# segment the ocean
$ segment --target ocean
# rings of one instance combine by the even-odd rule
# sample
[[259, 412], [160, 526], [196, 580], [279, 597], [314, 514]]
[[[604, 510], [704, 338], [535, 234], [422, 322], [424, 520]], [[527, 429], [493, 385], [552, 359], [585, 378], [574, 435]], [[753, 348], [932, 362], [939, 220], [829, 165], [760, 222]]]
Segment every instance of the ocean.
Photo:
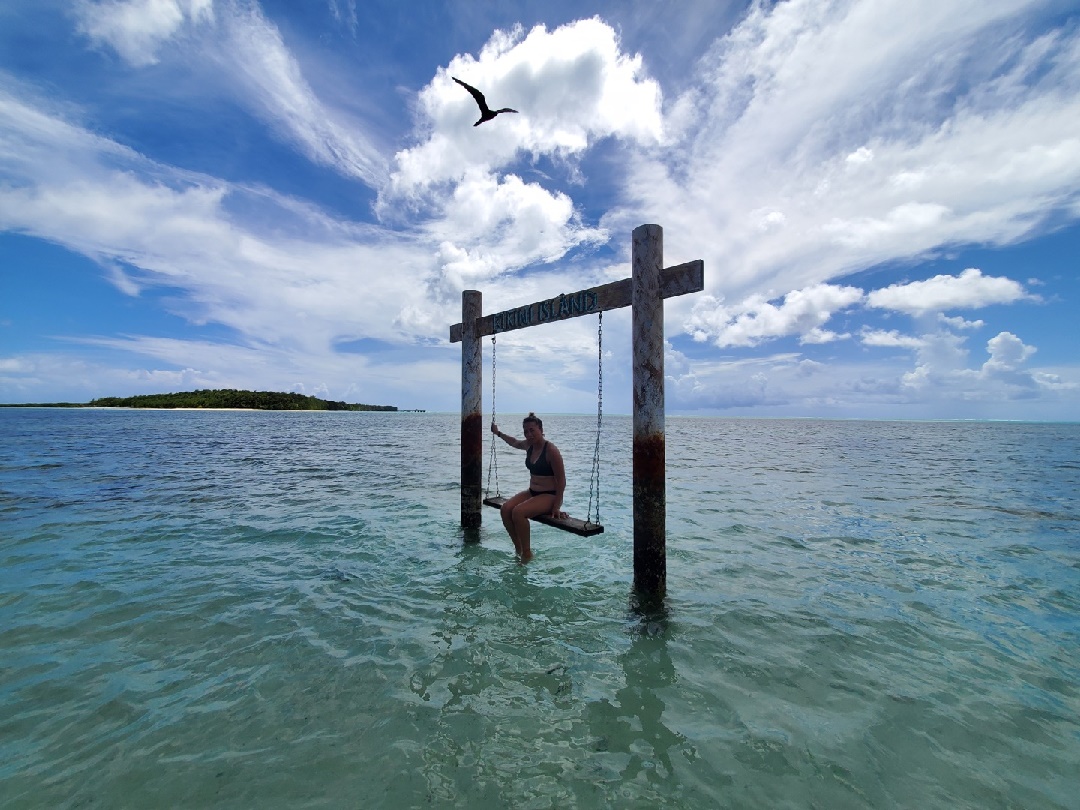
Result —
[[[642, 608], [632, 595], [631, 420], [607, 416], [602, 437], [601, 534], [590, 539], [534, 525], [534, 561], [521, 566], [492, 508], [475, 543], [459, 529], [459, 417], [455, 414], [0, 409], [0, 806], [11, 808], [1080, 808], [1080, 424], [667, 418], [668, 593], [663, 605]], [[567, 511], [585, 516], [596, 417], [544, 415], [547, 436], [562, 449], [569, 475]], [[499, 442], [499, 483], [504, 495], [527, 485], [522, 455]], [[520, 425], [520, 414], [499, 418], [504, 431]]]

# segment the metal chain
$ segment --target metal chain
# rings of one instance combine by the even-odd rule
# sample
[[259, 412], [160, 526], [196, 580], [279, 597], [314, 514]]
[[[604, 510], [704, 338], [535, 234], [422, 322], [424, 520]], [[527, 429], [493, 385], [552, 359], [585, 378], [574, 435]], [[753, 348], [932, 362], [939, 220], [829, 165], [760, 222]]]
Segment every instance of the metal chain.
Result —
[[[495, 434], [491, 434], [486, 494], [489, 498], [492, 472], [494, 469], [495, 483], [495, 497], [500, 497], [497, 465], [496, 438]], [[492, 369], [491, 424], [495, 424], [496, 416], [496, 340], [494, 333], [491, 338], [492, 350]]]
[[[598, 315], [598, 386], [597, 423], [592, 475], [590, 479], [590, 488], [589, 505], [586, 517], [586, 522], [592, 522], [598, 525], [601, 523], [600, 510], [600, 455], [603, 403], [603, 377], [602, 360], [603, 356], [602, 341], [602, 311]], [[595, 521], [592, 520], [593, 514], [593, 502], [594, 484], [596, 501]]]

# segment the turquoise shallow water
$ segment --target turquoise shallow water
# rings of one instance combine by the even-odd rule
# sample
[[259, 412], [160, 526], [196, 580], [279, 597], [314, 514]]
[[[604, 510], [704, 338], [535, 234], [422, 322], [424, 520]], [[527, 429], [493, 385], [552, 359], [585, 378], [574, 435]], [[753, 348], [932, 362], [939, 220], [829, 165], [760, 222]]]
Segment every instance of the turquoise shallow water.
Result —
[[[631, 601], [630, 420], [606, 420], [602, 474], [604, 534], [588, 540], [542, 527], [534, 529], [535, 561], [521, 567], [490, 509], [478, 543], [464, 543], [458, 524], [457, 416], [430, 414], [169, 412], [0, 409], [0, 802], [5, 807], [451, 807], [1076, 808], [1080, 774], [1080, 425], [668, 419], [669, 596], [662, 611], [636, 612]], [[551, 416], [546, 433], [563, 449], [571, 478], [570, 512], [585, 514], [593, 419]], [[522, 459], [506, 448], [499, 469], [503, 491], [525, 483]]]

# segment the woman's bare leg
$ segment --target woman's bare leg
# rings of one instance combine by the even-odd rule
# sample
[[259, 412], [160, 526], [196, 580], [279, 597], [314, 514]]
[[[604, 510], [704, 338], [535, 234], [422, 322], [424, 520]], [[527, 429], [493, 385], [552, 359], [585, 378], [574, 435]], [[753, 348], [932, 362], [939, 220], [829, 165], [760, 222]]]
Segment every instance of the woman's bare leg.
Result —
[[530, 518], [538, 515], [550, 513], [554, 502], [554, 495], [537, 495], [517, 504], [512, 510], [512, 522], [514, 530], [515, 545], [524, 563], [532, 558], [531, 543]]
[[528, 491], [523, 491], [512, 497], [503, 504], [500, 510], [500, 514], [504, 527], [513, 543], [517, 554], [521, 555], [522, 551], [520, 542], [513, 518], [513, 510], [520, 504], [530, 499], [530, 495]]

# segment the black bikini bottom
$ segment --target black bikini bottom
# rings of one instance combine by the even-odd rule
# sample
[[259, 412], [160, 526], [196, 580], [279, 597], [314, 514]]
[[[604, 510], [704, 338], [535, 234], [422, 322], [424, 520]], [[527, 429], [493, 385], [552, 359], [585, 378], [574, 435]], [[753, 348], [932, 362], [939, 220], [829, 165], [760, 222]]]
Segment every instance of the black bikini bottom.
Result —
[[555, 495], [558, 493], [555, 491], [535, 491], [530, 488], [529, 490], [530, 496], [534, 497], [542, 495]]

